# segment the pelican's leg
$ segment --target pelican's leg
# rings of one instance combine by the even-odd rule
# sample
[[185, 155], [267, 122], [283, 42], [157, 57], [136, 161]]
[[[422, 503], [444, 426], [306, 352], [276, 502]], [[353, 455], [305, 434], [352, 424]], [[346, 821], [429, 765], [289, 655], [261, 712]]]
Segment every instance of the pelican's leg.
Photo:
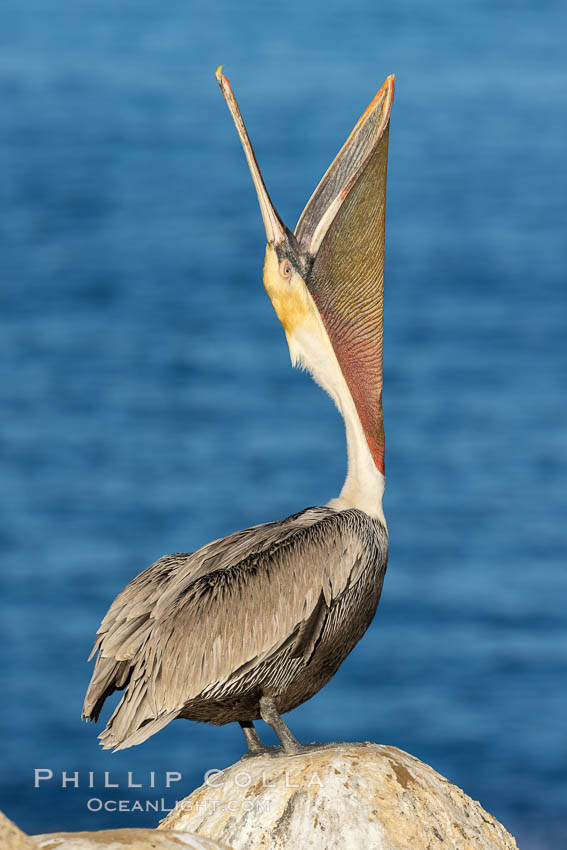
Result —
[[251, 754], [258, 754], [265, 751], [267, 748], [262, 742], [254, 725], [253, 721], [239, 721], [240, 725], [248, 746], [248, 752]]
[[261, 717], [267, 724], [271, 726], [280, 740], [285, 753], [296, 753], [303, 752], [306, 748], [297, 740], [281, 717], [275, 706], [275, 700], [273, 697], [263, 696], [259, 700]]

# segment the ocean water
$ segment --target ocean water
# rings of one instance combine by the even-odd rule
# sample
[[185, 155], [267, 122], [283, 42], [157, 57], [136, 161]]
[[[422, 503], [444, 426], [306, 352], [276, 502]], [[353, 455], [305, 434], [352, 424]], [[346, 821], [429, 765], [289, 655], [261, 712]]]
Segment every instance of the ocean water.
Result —
[[[466, 0], [460, 4], [299, 2], [247, 4], [113, 0], [4, 0], [0, 14], [0, 393], [1, 733], [0, 808], [28, 832], [154, 825], [158, 814], [131, 810], [136, 799], [166, 808], [201, 782], [205, 770], [233, 763], [244, 749], [240, 729], [175, 722], [142, 746], [113, 755], [98, 748], [96, 726], [81, 724], [80, 709], [91, 670], [86, 661], [96, 629], [112, 598], [130, 579], [163, 553], [189, 550], [233, 530], [325, 502], [339, 491], [345, 471], [344, 427], [331, 403], [306, 375], [291, 371], [283, 333], [261, 286], [264, 232], [241, 149], [212, 74], [221, 61], [237, 93], [271, 196], [290, 227], [352, 126], [388, 73], [398, 74], [391, 128], [388, 203], [384, 406], [387, 438], [387, 514], [392, 551], [382, 602], [368, 633], [324, 691], [286, 718], [300, 739], [370, 740], [397, 745], [433, 765], [504, 822], [524, 849], [558, 848], [567, 842], [567, 661], [565, 619], [567, 592], [567, 371], [566, 106], [567, 6], [555, 0], [546, 3]], [[33, 787], [36, 768], [54, 774]], [[183, 775], [167, 788], [166, 771]], [[111, 811], [121, 798], [128, 811]]]

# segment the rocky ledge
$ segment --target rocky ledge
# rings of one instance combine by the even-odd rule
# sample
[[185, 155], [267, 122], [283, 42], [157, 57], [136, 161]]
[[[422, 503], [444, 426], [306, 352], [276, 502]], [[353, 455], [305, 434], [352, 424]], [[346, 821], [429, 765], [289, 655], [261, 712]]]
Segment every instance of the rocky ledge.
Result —
[[160, 829], [194, 832], [224, 842], [236, 850], [298, 850], [305, 847], [314, 850], [480, 850], [517, 850], [515, 840], [499, 822], [461, 790], [427, 765], [397, 748], [368, 743], [316, 746], [298, 755], [258, 756], [244, 759], [221, 772], [211, 774], [204, 785], [178, 804], [162, 823]]

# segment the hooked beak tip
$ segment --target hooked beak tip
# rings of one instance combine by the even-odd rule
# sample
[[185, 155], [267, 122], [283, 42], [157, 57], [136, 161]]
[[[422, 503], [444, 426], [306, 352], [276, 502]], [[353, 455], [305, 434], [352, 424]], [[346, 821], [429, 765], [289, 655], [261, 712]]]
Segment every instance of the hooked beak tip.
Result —
[[224, 64], [220, 64], [217, 68], [215, 72], [215, 77], [218, 84], [223, 94], [227, 91], [232, 92], [231, 87], [229, 81], [223, 73]]

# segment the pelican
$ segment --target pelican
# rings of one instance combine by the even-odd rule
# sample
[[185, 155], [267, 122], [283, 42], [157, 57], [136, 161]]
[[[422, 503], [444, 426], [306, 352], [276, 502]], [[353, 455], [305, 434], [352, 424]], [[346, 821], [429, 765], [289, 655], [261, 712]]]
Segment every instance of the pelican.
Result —
[[385, 202], [389, 121], [394, 91], [394, 76], [388, 77], [353, 129], [305, 207], [293, 234], [282, 222], [268, 194], [233, 91], [220, 66], [215, 74], [240, 138], [256, 190], [267, 239], [263, 272], [264, 286], [284, 330], [293, 365], [303, 366], [332, 398], [344, 419], [348, 459], [347, 474], [341, 493], [323, 506], [309, 507], [282, 520], [254, 526], [209, 543], [193, 553], [164, 556], [132, 580], [115, 599], [100, 626], [91, 656], [98, 655], [83, 707], [83, 719], [97, 721], [106, 698], [117, 690], [125, 691], [100, 738], [103, 747], [118, 750], [140, 744], [177, 717], [219, 725], [239, 721], [251, 754], [267, 751], [253, 724], [260, 717], [274, 729], [286, 754], [304, 749], [281, 717], [313, 696], [329, 681], [370, 625], [380, 598], [388, 557], [388, 533], [382, 506], [384, 487], [384, 434], [382, 408], [382, 359]]

